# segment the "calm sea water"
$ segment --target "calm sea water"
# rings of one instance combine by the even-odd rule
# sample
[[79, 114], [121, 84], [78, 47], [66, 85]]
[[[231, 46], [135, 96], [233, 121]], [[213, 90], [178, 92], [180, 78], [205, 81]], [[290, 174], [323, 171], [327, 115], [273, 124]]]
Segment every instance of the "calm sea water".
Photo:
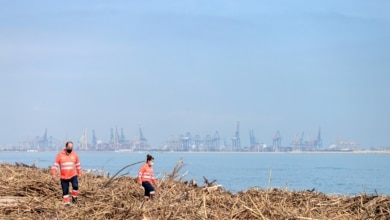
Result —
[[[354, 195], [363, 193], [372, 194], [376, 193], [390, 195], [390, 154], [358, 153], [183, 153], [179, 152], [165, 153], [153, 153], [155, 163], [154, 167], [156, 176], [160, 178], [166, 173], [171, 172], [177, 161], [182, 159], [186, 165], [181, 170], [181, 174], [188, 172], [183, 179], [187, 180], [194, 179], [202, 186], [204, 176], [210, 181], [216, 180], [216, 184], [220, 184], [227, 190], [234, 192], [245, 190], [253, 187], [262, 189], [273, 188], [280, 188], [292, 190], [310, 190], [314, 188], [318, 192], [329, 194]], [[78, 152], [83, 169], [104, 169], [112, 175], [127, 165], [140, 161], [144, 161], [147, 153], [83, 152]], [[52, 165], [57, 152], [38, 152], [34, 153], [24, 152], [0, 152], [0, 162], [5, 163], [23, 162], [30, 165], [36, 161], [38, 167], [47, 167]], [[125, 174], [133, 177], [137, 175], [141, 163], [123, 170], [120, 174]]]

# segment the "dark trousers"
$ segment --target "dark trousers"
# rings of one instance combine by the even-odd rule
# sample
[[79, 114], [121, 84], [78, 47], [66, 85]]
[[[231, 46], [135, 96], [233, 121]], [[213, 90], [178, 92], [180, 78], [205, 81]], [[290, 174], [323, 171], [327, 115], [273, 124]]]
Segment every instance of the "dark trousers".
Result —
[[69, 183], [71, 183], [72, 187], [72, 189], [77, 191], [78, 189], [78, 176], [76, 175], [69, 179], [61, 179], [61, 184], [63, 195], [64, 196], [69, 194]]
[[153, 192], [154, 194], [154, 188], [150, 182], [145, 181], [143, 182], [142, 183], [143, 188], [144, 186], [145, 192], [145, 197], [150, 197], [150, 193]]

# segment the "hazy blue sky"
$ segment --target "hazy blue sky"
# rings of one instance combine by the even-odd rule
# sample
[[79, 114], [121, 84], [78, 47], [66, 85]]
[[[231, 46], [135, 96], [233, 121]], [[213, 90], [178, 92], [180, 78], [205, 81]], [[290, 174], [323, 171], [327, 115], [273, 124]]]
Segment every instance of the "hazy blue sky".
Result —
[[40, 1], [12, 1], [0, 0], [0, 98], [1, 107], [0, 145], [15, 144], [36, 136], [42, 136], [47, 127], [49, 135], [61, 140], [68, 138], [76, 143], [86, 127], [90, 140], [93, 128], [100, 140], [109, 141], [111, 128], [123, 128], [128, 139], [137, 135], [139, 124], [151, 146], [160, 146], [173, 135], [186, 134], [213, 135], [216, 131], [230, 144], [236, 128], [236, 123], [240, 120], [240, 133], [242, 145], [249, 145], [249, 130], [252, 128], [257, 139], [271, 146], [273, 137], [279, 129], [284, 147], [298, 134], [315, 137], [321, 126], [324, 147], [328, 147], [338, 138], [355, 140], [363, 147], [390, 146], [390, 1], [380, 0], [251, 1], [208, 1]]

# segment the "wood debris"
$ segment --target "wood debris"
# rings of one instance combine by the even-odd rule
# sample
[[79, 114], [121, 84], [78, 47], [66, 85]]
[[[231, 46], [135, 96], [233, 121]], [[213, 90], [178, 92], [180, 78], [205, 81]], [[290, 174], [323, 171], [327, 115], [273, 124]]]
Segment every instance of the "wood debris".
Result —
[[[182, 177], [179, 173], [180, 163], [169, 176], [160, 180], [156, 189], [156, 197], [152, 200], [144, 203], [143, 196], [143, 189], [137, 184], [136, 179], [128, 176], [119, 176], [114, 179], [91, 173], [85, 173], [79, 184], [79, 194], [78, 203], [65, 207], [62, 202], [62, 194], [60, 183], [52, 181], [49, 168], [38, 168], [30, 166], [6, 164], [0, 164], [0, 219], [87, 219], [91, 220], [104, 219], [256, 219], [390, 219], [390, 197], [386, 195], [371, 195], [363, 194], [355, 196], [325, 195], [314, 190], [294, 191], [289, 191], [281, 189], [250, 189], [234, 194], [224, 189], [213, 181], [209, 182], [204, 176], [205, 186], [198, 186], [197, 181], [183, 182]], [[210, 187], [216, 188], [212, 192], [204, 189]]]

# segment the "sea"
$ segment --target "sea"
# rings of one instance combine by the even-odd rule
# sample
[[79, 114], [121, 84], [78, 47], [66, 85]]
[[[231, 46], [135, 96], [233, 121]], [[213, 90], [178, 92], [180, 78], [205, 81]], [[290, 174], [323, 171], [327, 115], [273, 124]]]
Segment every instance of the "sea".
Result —
[[[357, 153], [353, 152], [341, 153], [260, 153], [250, 152], [246, 153], [220, 152], [147, 152], [79, 151], [78, 154], [80, 158], [83, 170], [103, 170], [112, 176], [118, 172], [117, 176], [125, 176], [136, 177], [140, 166], [144, 163], [147, 154], [151, 154], [155, 158], [154, 165], [155, 176], [159, 179], [172, 172], [176, 164], [181, 161], [183, 165], [179, 172], [180, 177], [182, 181], [195, 179], [199, 186], [204, 185], [205, 180], [221, 185], [226, 190], [236, 193], [250, 189], [268, 189], [272, 188], [285, 189], [292, 191], [312, 190], [326, 194], [350, 196], [358, 195], [363, 193], [377, 195], [390, 195], [390, 153]], [[52, 166], [57, 152], [34, 152], [0, 151], [0, 163], [6, 163], [15, 164], [16, 162], [30, 165], [34, 164], [38, 167], [45, 168]], [[139, 162], [138, 164], [127, 166]]]

